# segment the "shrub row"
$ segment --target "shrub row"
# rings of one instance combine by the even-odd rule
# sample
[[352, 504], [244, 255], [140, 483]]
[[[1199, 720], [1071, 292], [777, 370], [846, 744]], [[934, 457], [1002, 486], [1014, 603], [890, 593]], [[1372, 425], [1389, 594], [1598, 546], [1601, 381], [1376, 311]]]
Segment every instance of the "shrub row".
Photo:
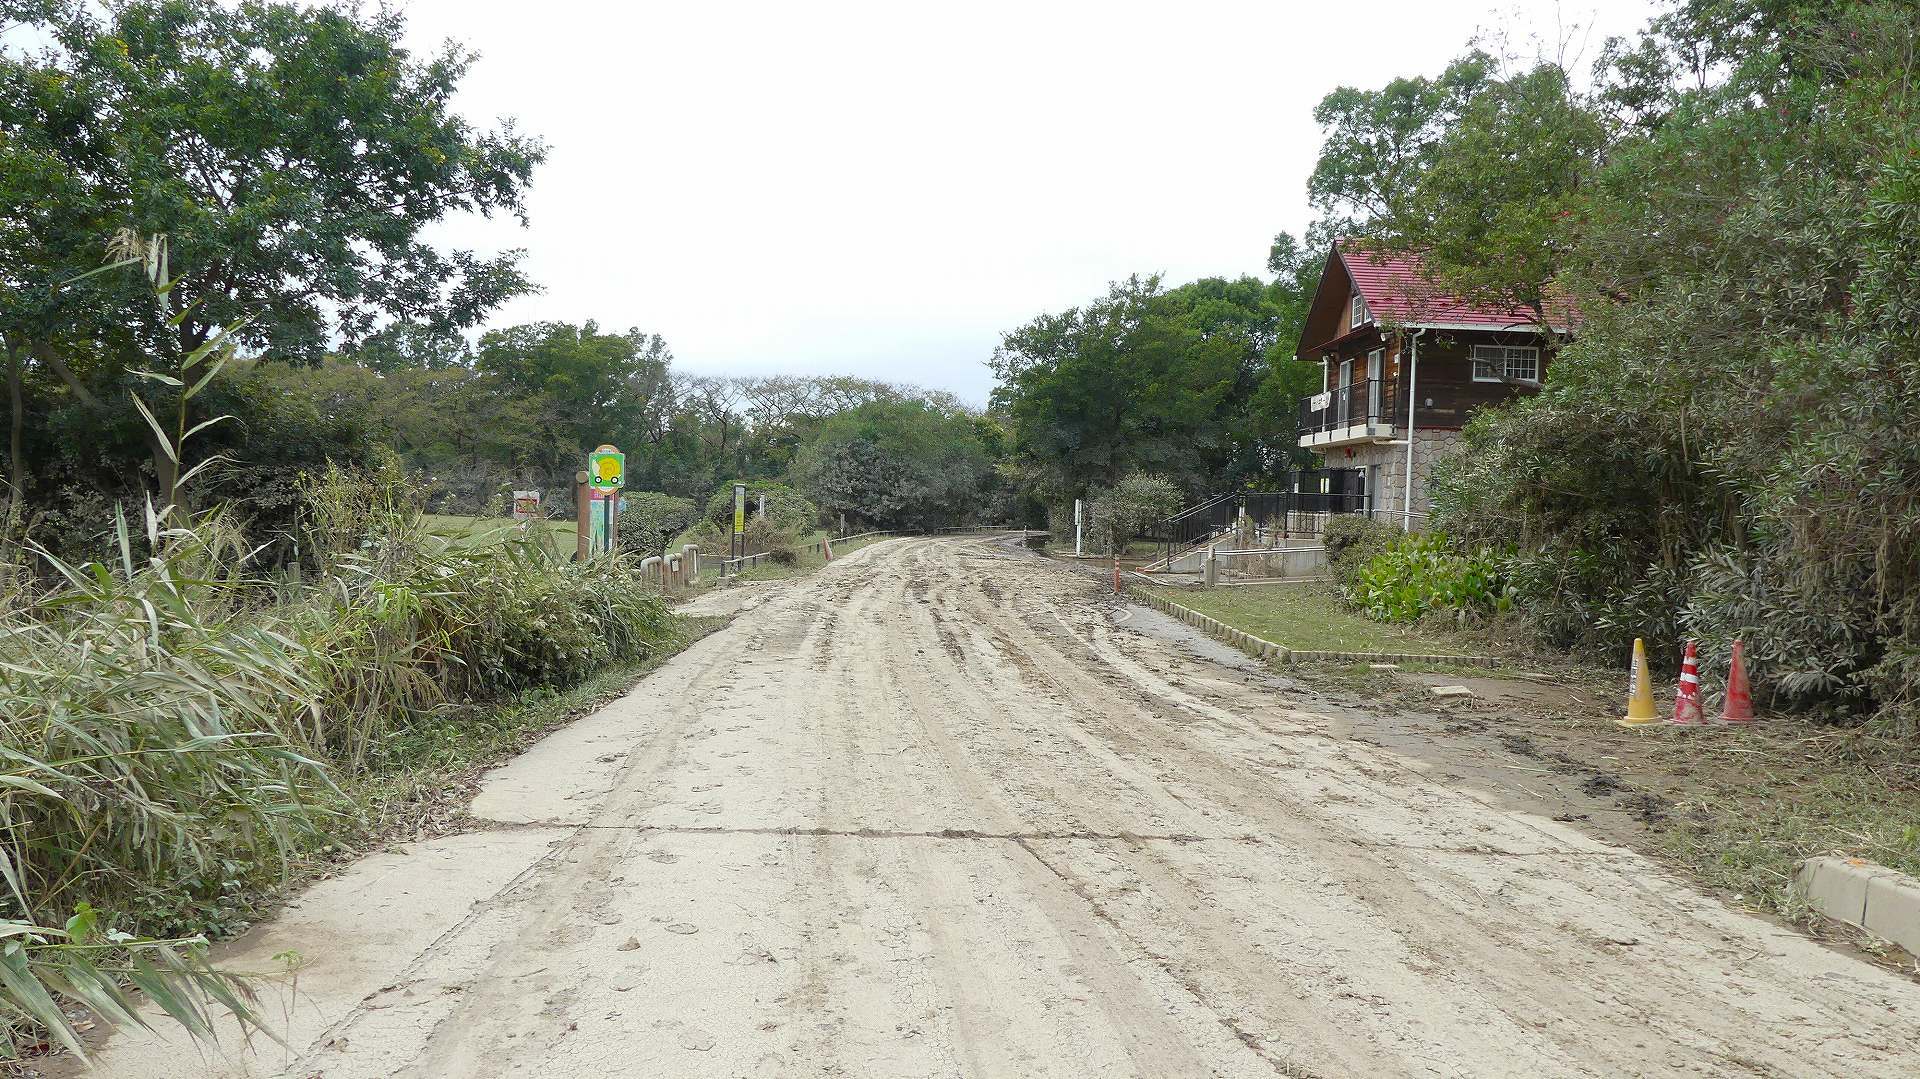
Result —
[[1465, 551], [1439, 533], [1403, 533], [1392, 526], [1358, 515], [1334, 515], [1323, 534], [1330, 566], [1346, 601], [1377, 621], [1411, 621], [1425, 617], [1441, 617], [1460, 625], [1511, 611], [1514, 591], [1506, 573], [1505, 560], [1493, 551]]

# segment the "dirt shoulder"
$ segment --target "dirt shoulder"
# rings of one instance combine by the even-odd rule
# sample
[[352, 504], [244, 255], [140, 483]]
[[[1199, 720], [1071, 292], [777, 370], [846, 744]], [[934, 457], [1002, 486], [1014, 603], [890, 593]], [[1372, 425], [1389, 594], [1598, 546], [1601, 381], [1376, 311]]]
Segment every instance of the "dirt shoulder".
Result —
[[[1507, 805], [1544, 815], [1654, 856], [1735, 906], [1784, 920], [1822, 939], [1871, 956], [1885, 965], [1920, 977], [1920, 961], [1900, 949], [1823, 918], [1798, 901], [1788, 887], [1797, 862], [1820, 853], [1859, 857], [1920, 874], [1920, 753], [1890, 740], [1774, 714], [1747, 728], [1658, 726], [1628, 730], [1615, 724], [1624, 704], [1624, 673], [1573, 666], [1562, 657], [1516, 654], [1511, 644], [1492, 644], [1510, 660], [1503, 667], [1376, 670], [1365, 664], [1286, 667], [1287, 672], [1335, 701], [1359, 738], [1436, 765], [1444, 775], [1485, 788]], [[1277, 632], [1275, 623], [1315, 625], [1358, 616], [1336, 610], [1303, 616], [1293, 609], [1309, 599], [1336, 604], [1330, 592], [1290, 591], [1285, 605], [1258, 604], [1252, 589], [1237, 589], [1227, 602], [1190, 604], [1237, 628]], [[1440, 685], [1466, 686], [1472, 696], [1441, 697], [1431, 691]], [[1674, 687], [1665, 684], [1658, 695], [1668, 700]]]

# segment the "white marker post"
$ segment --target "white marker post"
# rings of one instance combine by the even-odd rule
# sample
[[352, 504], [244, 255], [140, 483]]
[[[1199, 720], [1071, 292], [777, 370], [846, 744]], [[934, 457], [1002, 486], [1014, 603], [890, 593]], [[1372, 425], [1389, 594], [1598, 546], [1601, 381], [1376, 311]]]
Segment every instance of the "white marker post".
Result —
[[1083, 554], [1083, 501], [1076, 498], [1074, 508], [1075, 548], [1075, 556], [1080, 558]]

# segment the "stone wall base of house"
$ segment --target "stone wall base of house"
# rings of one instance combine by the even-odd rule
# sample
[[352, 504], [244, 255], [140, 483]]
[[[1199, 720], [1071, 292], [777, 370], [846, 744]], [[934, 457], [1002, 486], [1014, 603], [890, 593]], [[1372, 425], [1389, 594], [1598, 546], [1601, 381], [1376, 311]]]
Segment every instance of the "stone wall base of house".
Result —
[[[1367, 468], [1373, 518], [1399, 525], [1404, 519], [1407, 489], [1406, 483], [1407, 445], [1363, 445], [1325, 451], [1324, 456], [1327, 468]], [[1412, 488], [1413, 528], [1423, 529], [1430, 504], [1428, 492], [1428, 472], [1434, 461], [1457, 450], [1462, 442], [1461, 431], [1448, 429], [1421, 429], [1416, 431], [1413, 443], [1413, 481]]]

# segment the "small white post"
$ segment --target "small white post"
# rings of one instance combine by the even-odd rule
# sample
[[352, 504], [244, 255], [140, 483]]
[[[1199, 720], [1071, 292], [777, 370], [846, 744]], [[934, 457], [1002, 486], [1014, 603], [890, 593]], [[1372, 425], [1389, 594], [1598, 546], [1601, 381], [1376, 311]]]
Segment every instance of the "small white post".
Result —
[[1207, 587], [1218, 586], [1218, 572], [1217, 547], [1210, 546], [1207, 550], [1204, 566], [1204, 582]]
[[1083, 501], [1076, 498], [1074, 505], [1075, 549], [1075, 557], [1083, 556]]

